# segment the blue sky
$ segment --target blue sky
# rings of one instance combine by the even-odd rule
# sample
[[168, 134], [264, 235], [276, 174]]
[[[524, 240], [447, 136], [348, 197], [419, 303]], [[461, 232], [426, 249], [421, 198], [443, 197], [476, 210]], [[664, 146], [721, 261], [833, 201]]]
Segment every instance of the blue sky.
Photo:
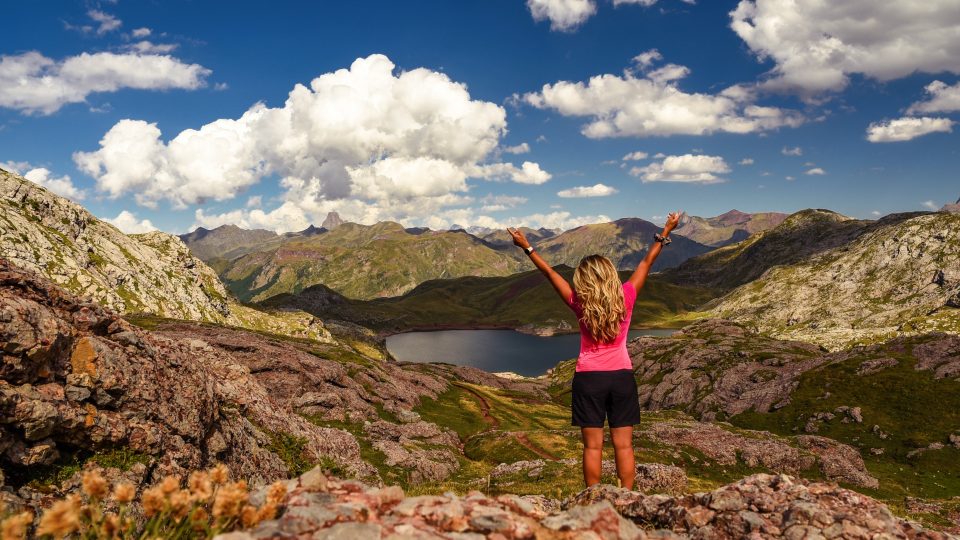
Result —
[[[935, 0], [914, 6], [878, 6], [871, 0], [852, 0], [825, 7], [812, 0], [685, 1], [681, 0], [488, 0], [468, 1], [263, 3], [119, 2], [24, 2], [4, 6], [8, 22], [0, 54], [0, 163], [77, 200], [96, 214], [134, 232], [154, 227], [175, 233], [225, 223], [295, 231], [335, 210], [349, 220], [365, 222], [387, 219], [427, 226], [525, 224], [558, 228], [630, 215], [657, 220], [674, 208], [709, 217], [729, 210], [790, 212], [816, 206], [863, 218], [901, 211], [937, 208], [960, 197], [955, 119], [960, 108], [960, 1]], [[303, 85], [296, 101], [287, 98], [297, 84]]]

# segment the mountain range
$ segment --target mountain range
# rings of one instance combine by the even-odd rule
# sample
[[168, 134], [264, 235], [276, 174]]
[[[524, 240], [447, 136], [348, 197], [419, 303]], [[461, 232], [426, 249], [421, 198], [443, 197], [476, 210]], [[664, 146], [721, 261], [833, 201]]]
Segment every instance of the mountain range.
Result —
[[[426, 228], [405, 228], [398, 223], [382, 222], [372, 225], [347, 223], [331, 213], [320, 228], [312, 227], [300, 232], [279, 234], [263, 230], [246, 230], [229, 224], [210, 230], [201, 228], [180, 237], [193, 253], [215, 269], [231, 292], [243, 301], [262, 301], [279, 294], [295, 293], [321, 283], [350, 298], [369, 299], [402, 295], [426, 280], [470, 276], [506, 276], [529, 268], [529, 263], [505, 230], [474, 230], [475, 234], [459, 229], [433, 231]], [[552, 264], [574, 266], [586, 255], [597, 253], [610, 257], [620, 270], [631, 270], [643, 258], [653, 236], [662, 228], [639, 218], [625, 218], [613, 222], [585, 225], [567, 231], [521, 228], [529, 239]], [[689, 233], [718, 245], [743, 235], [775, 226], [781, 214], [765, 213], [754, 215], [733, 211], [715, 218], [689, 218], [684, 226]], [[678, 265], [688, 258], [708, 252], [713, 248], [677, 233], [670, 247], [662, 253], [653, 269], [660, 270]]]

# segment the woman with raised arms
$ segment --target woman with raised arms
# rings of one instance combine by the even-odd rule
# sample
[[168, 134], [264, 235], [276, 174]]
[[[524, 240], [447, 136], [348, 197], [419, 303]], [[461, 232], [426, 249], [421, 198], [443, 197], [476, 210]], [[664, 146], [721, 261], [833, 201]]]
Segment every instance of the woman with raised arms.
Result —
[[515, 245], [525, 250], [535, 265], [549, 280], [555, 290], [576, 315], [579, 322], [581, 345], [572, 384], [572, 424], [581, 428], [583, 446], [583, 476], [587, 487], [600, 482], [604, 422], [608, 424], [615, 453], [616, 469], [622, 488], [633, 489], [635, 475], [635, 465], [633, 445], [633, 426], [641, 421], [636, 382], [626, 344], [634, 303], [659, 253], [670, 241], [669, 234], [678, 224], [682, 215], [680, 211], [669, 214], [662, 234], [657, 234], [646, 256], [638, 265], [628, 280], [622, 283], [616, 268], [610, 260], [600, 255], [590, 255], [581, 260], [574, 273], [572, 286], [539, 255], [519, 229], [507, 228]]

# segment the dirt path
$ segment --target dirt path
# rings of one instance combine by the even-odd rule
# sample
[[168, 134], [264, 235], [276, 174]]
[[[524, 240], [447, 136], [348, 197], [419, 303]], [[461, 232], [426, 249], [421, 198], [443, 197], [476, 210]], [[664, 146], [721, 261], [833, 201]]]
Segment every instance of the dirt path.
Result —
[[483, 419], [483, 420], [490, 425], [487, 431], [499, 429], [500, 425], [499, 420], [490, 414], [491, 407], [483, 395], [469, 387], [464, 385], [456, 385], [472, 394], [479, 402]]
[[558, 461], [560, 458], [541, 448], [532, 443], [527, 436], [527, 434], [522, 432], [512, 432], [511, 434], [521, 445], [542, 458], [553, 461]]
[[[489, 425], [488, 429], [473, 436], [499, 429], [500, 425], [499, 420], [490, 413], [491, 409], [490, 404], [483, 395], [468, 386], [462, 385], [456, 385], [467, 391], [477, 399], [479, 403], [483, 420]], [[555, 461], [559, 460], [560, 458], [537, 446], [530, 441], [526, 433], [522, 432], [507, 432], [507, 434], [513, 437], [521, 445], [535, 454], [544, 459]]]

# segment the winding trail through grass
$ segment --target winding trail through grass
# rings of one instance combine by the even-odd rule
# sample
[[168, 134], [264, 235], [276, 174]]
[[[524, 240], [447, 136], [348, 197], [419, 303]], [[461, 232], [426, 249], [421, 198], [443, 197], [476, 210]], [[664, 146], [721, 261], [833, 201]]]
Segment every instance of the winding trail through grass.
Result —
[[[483, 420], [490, 426], [485, 431], [477, 434], [474, 436], [496, 430], [500, 428], [500, 420], [491, 414], [492, 407], [486, 398], [480, 393], [466, 385], [458, 385], [457, 386], [465, 390], [478, 400]], [[556, 461], [561, 458], [543, 449], [532, 443], [525, 432], [514, 432], [504, 432], [508, 435], [511, 436], [522, 446], [544, 459]]]
[[468, 386], [458, 384], [457, 386], [465, 390], [475, 397], [479, 402], [482, 416], [484, 421], [491, 426], [486, 431], [499, 430], [500, 424], [499, 420], [490, 414], [491, 408], [489, 403], [483, 395]]

